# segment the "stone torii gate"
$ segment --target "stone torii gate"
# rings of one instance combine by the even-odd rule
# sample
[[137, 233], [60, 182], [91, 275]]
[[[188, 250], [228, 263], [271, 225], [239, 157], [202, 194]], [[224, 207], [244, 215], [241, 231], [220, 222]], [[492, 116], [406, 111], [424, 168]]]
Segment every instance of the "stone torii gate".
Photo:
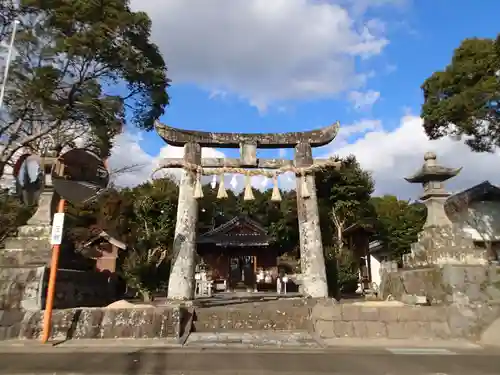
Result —
[[[296, 186], [300, 243], [300, 254], [303, 289], [306, 296], [318, 298], [327, 297], [328, 293], [315, 183], [314, 172], [326, 167], [339, 167], [339, 162], [333, 159], [312, 159], [312, 148], [327, 145], [336, 137], [339, 127], [338, 123], [319, 129], [303, 132], [275, 133], [217, 133], [177, 129], [160, 123], [156, 123], [156, 131], [168, 145], [184, 147], [184, 158], [163, 158], [159, 168], [184, 168], [180, 183], [177, 218], [173, 248], [174, 254], [168, 288], [168, 298], [172, 300], [190, 300], [194, 298], [194, 274], [198, 210], [196, 190], [200, 188], [199, 179], [201, 175], [222, 175], [221, 182], [225, 173], [239, 173], [248, 176], [263, 175], [274, 178], [276, 188], [277, 174], [289, 172], [295, 173], [297, 180]], [[201, 147], [224, 148], [240, 148], [240, 158], [201, 158]], [[294, 148], [295, 152], [294, 160], [257, 158], [257, 148], [268, 149]]]

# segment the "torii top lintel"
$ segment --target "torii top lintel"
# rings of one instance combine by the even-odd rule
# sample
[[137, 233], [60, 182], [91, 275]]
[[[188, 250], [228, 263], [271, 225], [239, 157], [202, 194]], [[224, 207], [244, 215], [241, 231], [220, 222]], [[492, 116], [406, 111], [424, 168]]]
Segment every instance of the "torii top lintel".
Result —
[[168, 144], [181, 147], [188, 143], [198, 143], [202, 147], [227, 148], [238, 148], [242, 144], [255, 144], [260, 148], [266, 149], [293, 148], [300, 143], [307, 143], [312, 147], [318, 147], [326, 145], [333, 141], [337, 134], [339, 129], [339, 122], [335, 123], [329, 126], [309, 131], [299, 132], [273, 133], [223, 133], [186, 130], [174, 128], [156, 121], [155, 127], [157, 132], [164, 141]]

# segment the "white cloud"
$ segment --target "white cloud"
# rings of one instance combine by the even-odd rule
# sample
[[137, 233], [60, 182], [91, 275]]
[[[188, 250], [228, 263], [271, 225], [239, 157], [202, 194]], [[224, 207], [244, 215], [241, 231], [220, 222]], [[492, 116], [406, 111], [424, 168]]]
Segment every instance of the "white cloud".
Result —
[[[126, 168], [133, 167], [132, 170], [117, 175], [114, 180], [114, 183], [119, 186], [134, 186], [147, 181], [152, 177], [153, 171], [159, 167], [160, 160], [164, 158], [183, 158], [183, 147], [164, 146], [157, 155], [152, 156], [144, 151], [140, 145], [142, 138], [140, 134], [123, 133], [116, 138], [114, 147], [109, 162], [109, 166], [111, 170], [120, 170]], [[202, 148], [202, 157], [209, 158], [217, 158], [224, 157], [223, 153], [217, 150], [210, 148]], [[181, 169], [164, 169], [155, 173], [154, 177], [157, 178], [167, 173], [179, 180], [181, 173]]]
[[[451, 180], [447, 185], [450, 192], [458, 191], [472, 186], [485, 180], [500, 184], [500, 152], [491, 154], [471, 152], [465, 144], [446, 138], [434, 141], [429, 140], [423, 131], [421, 118], [415, 116], [407, 115], [401, 119], [399, 126], [393, 130], [384, 129], [381, 122], [377, 120], [363, 120], [351, 125], [341, 127], [338, 138], [331, 145], [318, 149], [317, 156], [322, 157], [337, 155], [344, 157], [354, 153], [363, 167], [372, 172], [376, 183], [376, 194], [394, 194], [405, 199], [409, 198], [416, 199], [422, 192], [422, 186], [407, 183], [403, 178], [410, 176], [422, 166], [424, 152], [433, 151], [437, 153], [439, 164], [450, 167], [464, 167], [459, 176]], [[117, 183], [121, 185], [134, 185], [146, 181], [162, 157], [182, 157], [182, 148], [166, 146], [155, 156], [151, 156], [144, 152], [139, 145], [140, 137], [123, 134], [117, 140], [110, 162], [112, 169], [134, 164], [141, 164], [137, 171], [119, 176]], [[295, 178], [289, 174], [280, 177], [279, 186], [286, 189], [295, 188]], [[224, 157], [220, 151], [208, 148], [203, 150], [203, 157]], [[254, 177], [251, 182], [254, 188], [263, 189], [263, 177]], [[244, 176], [238, 176], [238, 192], [244, 187]], [[350, 144], [347, 143], [347, 137], [358, 136], [357, 140]], [[228, 189], [231, 176], [226, 174], [225, 182]], [[272, 181], [268, 180], [267, 188], [272, 187]], [[176, 170], [175, 174], [179, 176], [181, 170]], [[208, 177], [206, 182], [212, 180]]]
[[422, 121], [419, 117], [408, 115], [402, 118], [399, 127], [391, 131], [378, 127], [366, 132], [363, 136], [353, 143], [339, 145], [335, 143], [320, 150], [323, 154], [344, 156], [354, 154], [365, 169], [372, 171], [376, 184], [376, 194], [394, 194], [404, 198], [417, 198], [422, 192], [422, 187], [405, 182], [404, 177], [410, 176], [422, 166], [424, 152], [433, 151], [437, 154], [439, 163], [448, 167], [463, 167], [462, 172], [447, 184], [449, 191], [458, 191], [472, 186], [485, 180], [490, 180], [490, 182], [500, 184], [500, 151], [492, 154], [482, 153], [474, 153], [462, 142], [455, 141], [449, 138], [432, 141], [428, 139], [423, 130]]
[[174, 84], [187, 83], [203, 87], [212, 93], [226, 92], [245, 99], [263, 112], [271, 102], [300, 99], [329, 98], [347, 90], [362, 87], [369, 76], [369, 72], [356, 70], [355, 57], [368, 58], [380, 54], [389, 41], [384, 36], [384, 25], [380, 20], [364, 19], [364, 15], [357, 13], [355, 17], [349, 13], [347, 5], [343, 7], [331, 1], [321, 0], [189, 0], [132, 0], [133, 9], [147, 11], [152, 20], [153, 36], [164, 55]]
[[[393, 130], [384, 129], [381, 122], [377, 120], [362, 120], [357, 123], [341, 127], [338, 138], [330, 145], [319, 149], [314, 153], [319, 157], [338, 155], [343, 157], [354, 154], [364, 168], [372, 172], [376, 183], [376, 194], [394, 194], [405, 199], [409, 198], [416, 199], [422, 192], [422, 186], [407, 183], [403, 178], [410, 176], [422, 166], [424, 152], [433, 151], [437, 153], [439, 164], [450, 167], [463, 167], [462, 173], [447, 184], [449, 192], [455, 192], [470, 187], [487, 179], [496, 184], [500, 184], [500, 152], [492, 153], [473, 153], [464, 143], [447, 138], [434, 141], [429, 140], [423, 131], [421, 118], [407, 114], [402, 118], [398, 127]], [[138, 166], [132, 171], [119, 175], [115, 182], [121, 186], [133, 186], [148, 180], [161, 159], [167, 157], [181, 158], [183, 151], [180, 147], [164, 146], [158, 154], [151, 156], [140, 147], [141, 136], [124, 133], [117, 138], [109, 163], [112, 170], [134, 165]], [[295, 187], [295, 179], [293, 175], [287, 174], [280, 177], [279, 184], [281, 188], [289, 189]], [[270, 179], [264, 187], [262, 177], [253, 177], [252, 186], [257, 189], [269, 188], [273, 185]], [[203, 157], [224, 157], [223, 152], [205, 147], [202, 152]], [[237, 176], [238, 186], [236, 190], [240, 191], [244, 186], [244, 176]], [[168, 171], [176, 177], [180, 176], [181, 170], [177, 169]], [[225, 186], [229, 189], [230, 175], [225, 175]], [[350, 144], [346, 141], [353, 136], [357, 136], [356, 140]], [[211, 178], [207, 177], [205, 182], [210, 182]]]
[[351, 91], [348, 96], [349, 101], [351, 102], [356, 110], [361, 111], [367, 110], [371, 109], [376, 102], [380, 99], [380, 92], [371, 90], [365, 92], [355, 91]]

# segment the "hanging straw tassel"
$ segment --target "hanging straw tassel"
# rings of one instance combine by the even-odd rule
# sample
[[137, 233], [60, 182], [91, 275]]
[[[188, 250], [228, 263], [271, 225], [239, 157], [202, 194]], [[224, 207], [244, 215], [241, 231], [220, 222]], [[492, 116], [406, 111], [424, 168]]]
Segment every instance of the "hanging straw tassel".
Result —
[[273, 189], [272, 193], [271, 200], [272, 201], [278, 202], [282, 200], [282, 199], [278, 185], [278, 179], [277, 175], [274, 175], [273, 178]]
[[308, 198], [310, 197], [310, 193], [308, 187], [307, 181], [307, 177], [305, 173], [301, 175], [301, 197], [304, 198]]
[[220, 178], [220, 181], [217, 195], [217, 199], [224, 199], [228, 198], [228, 195], [225, 188], [224, 179], [224, 174], [222, 174]]
[[203, 198], [204, 196], [201, 184], [201, 177], [200, 172], [197, 172], [195, 184], [194, 189], [194, 198], [197, 199]]
[[252, 189], [251, 182], [251, 178], [250, 176], [246, 176], [245, 179], [246, 181], [244, 195], [244, 200], [247, 201], [253, 200], [255, 199], [254, 196]]

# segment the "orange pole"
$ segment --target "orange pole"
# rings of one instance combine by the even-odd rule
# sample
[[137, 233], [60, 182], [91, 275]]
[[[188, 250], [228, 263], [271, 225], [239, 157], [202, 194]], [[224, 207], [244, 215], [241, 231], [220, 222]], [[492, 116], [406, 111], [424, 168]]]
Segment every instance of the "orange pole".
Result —
[[[47, 292], [46, 304], [44, 314], [43, 328], [42, 343], [47, 343], [50, 336], [53, 305], [54, 299], [58, 265], [60, 250], [60, 245], [53, 245], [52, 250], [52, 255], [50, 269], [49, 281], [48, 285]], [[65, 199], [60, 199], [58, 204], [57, 213], [64, 213], [65, 203]]]

